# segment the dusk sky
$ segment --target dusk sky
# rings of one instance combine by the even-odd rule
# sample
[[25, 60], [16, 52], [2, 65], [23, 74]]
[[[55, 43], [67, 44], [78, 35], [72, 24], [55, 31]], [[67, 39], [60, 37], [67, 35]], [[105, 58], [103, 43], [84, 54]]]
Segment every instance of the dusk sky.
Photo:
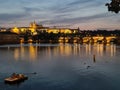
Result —
[[0, 0], [0, 26], [3, 27], [8, 27], [19, 26], [17, 27], [25, 26], [29, 26], [29, 23], [35, 20], [37, 23], [41, 23], [46, 26], [61, 26], [73, 28], [78, 28], [78, 27], [82, 30], [87, 30], [87, 29], [91, 30], [98, 29], [106, 29], [110, 30], [115, 29], [120, 29], [120, 13], [116, 14], [112, 12], [108, 12], [107, 8], [105, 5], [105, 3], [110, 2], [110, 0]]

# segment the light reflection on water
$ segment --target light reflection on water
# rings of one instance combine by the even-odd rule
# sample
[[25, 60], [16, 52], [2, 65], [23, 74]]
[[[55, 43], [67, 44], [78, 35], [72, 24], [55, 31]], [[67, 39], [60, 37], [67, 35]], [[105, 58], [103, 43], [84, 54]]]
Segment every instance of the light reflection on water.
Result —
[[116, 52], [116, 45], [114, 44], [102, 45], [104, 44], [94, 44], [96, 45], [87, 44], [83, 45], [77, 44], [72, 45], [68, 44], [64, 44], [48, 45], [50, 44], [46, 45], [32, 44], [28, 44], [28, 46], [27, 46], [23, 44], [23, 46], [21, 43], [20, 47], [9, 47], [8, 50], [9, 53], [10, 48], [14, 48], [14, 59], [16, 60], [27, 58], [27, 60], [35, 60], [38, 58], [36, 57], [43, 56], [43, 54], [48, 57], [48, 59], [52, 56], [65, 56], [78, 55], [82, 56], [83, 55], [92, 55], [94, 54], [100, 56], [98, 57], [103, 56], [105, 55], [103, 54], [105, 54], [111, 57], [115, 56]]
[[[28, 44], [8, 45], [0, 46], [0, 57], [1, 64], [0, 62], [1, 69], [0, 67], [1, 74], [0, 72], [0, 77], [1, 83], [0, 81], [0, 86], [2, 90], [27, 90], [25, 89], [34, 90], [85, 90], [89, 90], [87, 89], [94, 90], [120, 90], [119, 84], [120, 80], [119, 76], [120, 74], [119, 70], [120, 66], [120, 59], [119, 61], [120, 53], [120, 47], [114, 44], [106, 44], [108, 45], [100, 44], [93, 44], [95, 45], [87, 44], [82, 44], [84, 45], [78, 44], [33, 44], [32, 43]], [[13, 86], [7, 85], [3, 83], [4, 78], [8, 76], [14, 72], [23, 73], [27, 73], [37, 72], [37, 74], [35, 75], [30, 75], [28, 74], [29, 78], [28, 80], [22, 83], [19, 87], [17, 86]], [[95, 60], [93, 60], [93, 55], [95, 55]]]

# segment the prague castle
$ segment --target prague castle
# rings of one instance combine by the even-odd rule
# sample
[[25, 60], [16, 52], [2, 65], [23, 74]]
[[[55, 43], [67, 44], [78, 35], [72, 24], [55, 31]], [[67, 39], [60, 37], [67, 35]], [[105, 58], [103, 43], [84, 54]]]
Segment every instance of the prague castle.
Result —
[[38, 25], [35, 21], [31, 23], [30, 23], [29, 27], [13, 27], [11, 30], [11, 32], [17, 33], [18, 34], [25, 33], [29, 31], [32, 35], [36, 35], [37, 33], [37, 31], [42, 32], [51, 33], [58, 34], [59, 33], [70, 34], [79, 32], [79, 30], [77, 29], [63, 28], [52, 27], [54, 28], [46, 27], [42, 26], [44, 25]]

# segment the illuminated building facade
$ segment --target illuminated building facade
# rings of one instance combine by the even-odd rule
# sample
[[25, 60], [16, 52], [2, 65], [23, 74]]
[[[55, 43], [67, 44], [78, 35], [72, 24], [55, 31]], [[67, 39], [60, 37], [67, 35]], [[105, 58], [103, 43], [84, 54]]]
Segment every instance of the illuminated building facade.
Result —
[[37, 33], [37, 31], [42, 32], [51, 33], [58, 34], [59, 33], [70, 34], [79, 32], [79, 30], [77, 29], [64, 28], [60, 28], [52, 27], [54, 28], [45, 27], [42, 25], [38, 25], [35, 21], [29, 24], [31, 25], [28, 27], [14, 27], [11, 29], [11, 33], [12, 32], [19, 34], [24, 33], [28, 31], [30, 31], [32, 35], [38, 34]]

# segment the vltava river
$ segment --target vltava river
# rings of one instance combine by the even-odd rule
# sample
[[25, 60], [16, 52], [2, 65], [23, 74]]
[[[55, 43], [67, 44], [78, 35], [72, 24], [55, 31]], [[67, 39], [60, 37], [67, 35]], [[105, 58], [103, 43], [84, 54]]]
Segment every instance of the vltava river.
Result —
[[[101, 44], [93, 44], [95, 45], [87, 44], [81, 44], [83, 45], [77, 44], [18, 44], [16, 45], [4, 45], [0, 46], [0, 90], [120, 90], [120, 47], [119, 45], [111, 44], [105, 44], [107, 45]], [[5, 78], [10, 76], [13, 72], [19, 73], [23, 73], [27, 75], [29, 79], [19, 84], [9, 85], [10, 84], [5, 84], [4, 81]], [[38, 74], [33, 74], [31, 73], [35, 72]], [[95, 54], [95, 59], [94, 57]]]

